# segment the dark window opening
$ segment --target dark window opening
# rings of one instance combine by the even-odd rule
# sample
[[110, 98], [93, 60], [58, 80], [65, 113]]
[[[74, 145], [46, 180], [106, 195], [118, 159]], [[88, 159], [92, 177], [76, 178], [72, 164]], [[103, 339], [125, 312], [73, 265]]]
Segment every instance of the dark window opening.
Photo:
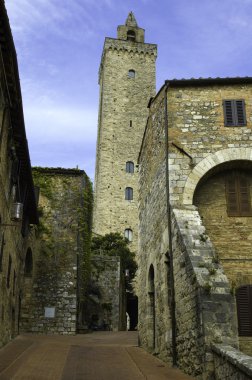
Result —
[[135, 78], [135, 71], [133, 70], [129, 70], [128, 73], [128, 77], [131, 78]]
[[30, 248], [28, 248], [26, 255], [25, 262], [24, 275], [28, 277], [32, 276], [33, 266], [33, 261], [32, 252]]
[[132, 127], [132, 120], [130, 120], [130, 127]]
[[126, 187], [125, 192], [125, 200], [133, 200], [133, 188], [129, 187]]
[[127, 33], [127, 40], [132, 41], [136, 41], [136, 36], [135, 31], [131, 30], [130, 29]]
[[224, 100], [223, 102], [225, 126], [244, 126], [246, 125], [246, 121], [245, 104], [244, 100]]
[[251, 204], [250, 191], [250, 184], [245, 174], [238, 172], [234, 172], [226, 178], [226, 192], [227, 212], [228, 216], [252, 216]]
[[9, 257], [8, 267], [7, 278], [7, 288], [11, 287], [10, 286], [10, 277], [11, 273], [12, 259], [10, 255]]
[[129, 173], [134, 173], [134, 163], [130, 161], [129, 161], [127, 162], [126, 163], [126, 172]]
[[126, 239], [127, 239], [131, 242], [133, 239], [133, 234], [132, 230], [128, 228], [129, 229], [125, 229], [124, 235]]
[[4, 250], [5, 242], [4, 237], [4, 233], [2, 233], [0, 237], [1, 238], [0, 243], [0, 273], [2, 270], [2, 266], [3, 260]]
[[243, 286], [238, 289], [236, 295], [237, 310], [238, 322], [238, 326], [239, 336], [252, 336], [252, 285], [246, 285], [248, 286]]
[[16, 272], [14, 269], [13, 278], [13, 297], [15, 295], [16, 285]]

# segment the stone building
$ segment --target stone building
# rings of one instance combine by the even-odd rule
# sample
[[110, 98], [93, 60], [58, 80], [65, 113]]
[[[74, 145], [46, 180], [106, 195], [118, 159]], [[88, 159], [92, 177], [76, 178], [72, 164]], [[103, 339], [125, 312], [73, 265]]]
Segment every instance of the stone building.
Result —
[[117, 38], [105, 38], [99, 74], [100, 94], [99, 121], [97, 145], [94, 204], [93, 225], [93, 232], [102, 235], [112, 232], [119, 232], [130, 240], [132, 251], [137, 251], [138, 231], [138, 213], [137, 209], [138, 197], [138, 176], [137, 159], [148, 114], [147, 106], [150, 97], [155, 95], [155, 62], [158, 48], [153, 44], [145, 43], [143, 29], [138, 27], [135, 17], [132, 12], [128, 16], [125, 25], [118, 26]]
[[85, 304], [85, 316], [86, 328], [93, 330], [99, 329], [104, 330], [116, 331], [125, 329], [123, 316], [125, 315], [124, 303], [125, 291], [122, 274], [120, 257], [116, 256], [109, 256], [103, 252], [92, 252], [91, 259], [91, 274], [88, 286], [88, 292]]
[[34, 225], [38, 224], [37, 204], [31, 170], [29, 154], [25, 130], [17, 61], [15, 49], [5, 7], [4, 0], [0, 0], [0, 7], [0, 122], [0, 347], [18, 334], [20, 318], [20, 305], [24, 296], [23, 288], [24, 274], [28, 269], [34, 242]]
[[84, 305], [86, 288], [90, 270], [90, 251], [92, 204], [92, 187], [88, 177], [83, 170], [58, 168], [33, 168], [34, 181], [40, 190], [39, 203], [40, 222], [36, 231], [36, 251], [34, 256], [33, 265], [26, 274], [24, 285], [25, 296], [21, 306], [20, 329], [24, 332], [31, 332], [49, 334], [74, 334], [83, 328], [85, 324], [85, 314]]
[[[167, 81], [150, 104], [149, 116], [139, 156], [139, 263], [139, 329], [141, 344], [164, 359], [177, 364], [186, 372], [200, 379], [250, 379], [252, 372], [252, 359], [238, 351], [238, 346], [243, 353], [252, 354], [252, 325], [251, 310], [252, 268], [251, 245], [252, 210], [251, 206], [252, 188], [252, 78], [203, 79], [177, 80]], [[250, 364], [250, 369], [244, 369], [243, 363]]]

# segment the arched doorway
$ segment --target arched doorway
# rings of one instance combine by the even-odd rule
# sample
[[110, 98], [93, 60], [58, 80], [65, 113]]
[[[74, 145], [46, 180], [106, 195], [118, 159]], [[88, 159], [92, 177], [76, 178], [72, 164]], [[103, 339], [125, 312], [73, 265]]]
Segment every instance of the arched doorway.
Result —
[[156, 319], [155, 304], [155, 277], [154, 268], [152, 264], [149, 269], [148, 280], [148, 327], [149, 347], [150, 349], [154, 350], [155, 348], [156, 333], [155, 332]]

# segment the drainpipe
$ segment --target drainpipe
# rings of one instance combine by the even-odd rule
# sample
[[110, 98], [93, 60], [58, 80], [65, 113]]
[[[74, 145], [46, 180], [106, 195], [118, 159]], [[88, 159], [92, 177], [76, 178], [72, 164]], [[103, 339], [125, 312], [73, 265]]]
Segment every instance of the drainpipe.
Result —
[[167, 211], [168, 233], [169, 249], [168, 256], [169, 260], [168, 283], [170, 290], [170, 295], [171, 299], [167, 301], [170, 303], [171, 311], [172, 333], [172, 344], [173, 362], [173, 366], [177, 366], [177, 360], [176, 337], [176, 331], [175, 300], [175, 294], [174, 279], [173, 256], [172, 238], [172, 234], [171, 211], [170, 199], [169, 172], [169, 148], [168, 117], [168, 99], [167, 95], [169, 84], [166, 80], [165, 85], [165, 95], [164, 99], [165, 103], [165, 139], [166, 159], [165, 157], [166, 163], [166, 202], [167, 208], [166, 213]]

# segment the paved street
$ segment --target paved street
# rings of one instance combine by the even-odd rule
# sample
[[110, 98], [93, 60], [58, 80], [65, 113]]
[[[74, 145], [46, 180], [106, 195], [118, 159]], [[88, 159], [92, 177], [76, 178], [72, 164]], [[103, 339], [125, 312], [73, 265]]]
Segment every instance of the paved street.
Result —
[[55, 380], [59, 379], [66, 380], [138, 380], [146, 379], [151, 380], [189, 380], [191, 378], [182, 374], [179, 370], [170, 368], [156, 358], [137, 347], [137, 332], [95, 332], [91, 334], [72, 336], [58, 336], [24, 335], [19, 336], [12, 342], [0, 350], [0, 380], [7, 380], [11, 379], [20, 380]]

